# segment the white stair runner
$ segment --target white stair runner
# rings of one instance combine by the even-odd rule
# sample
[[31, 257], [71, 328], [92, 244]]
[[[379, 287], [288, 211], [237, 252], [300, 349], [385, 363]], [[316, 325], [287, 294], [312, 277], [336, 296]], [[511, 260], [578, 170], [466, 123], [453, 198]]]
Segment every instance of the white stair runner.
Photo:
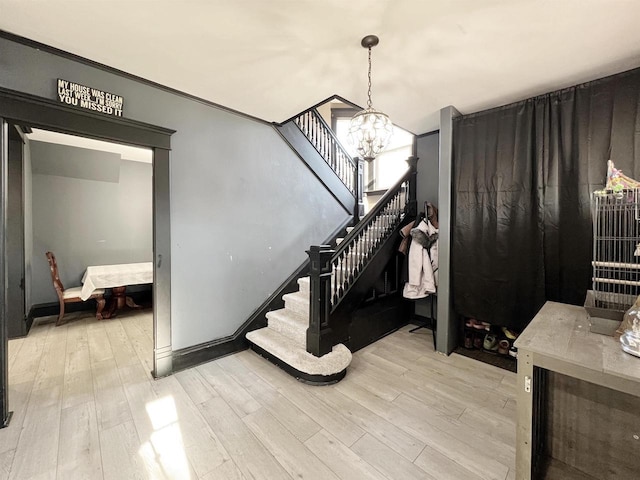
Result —
[[316, 357], [306, 351], [306, 333], [309, 321], [310, 285], [309, 277], [298, 279], [299, 291], [284, 295], [285, 305], [284, 309], [268, 312], [266, 316], [268, 321], [267, 327], [249, 332], [245, 337], [251, 342], [300, 372], [310, 375], [330, 376], [342, 372], [350, 364], [352, 356], [348, 348], [342, 344], [335, 345], [331, 352], [321, 357]]

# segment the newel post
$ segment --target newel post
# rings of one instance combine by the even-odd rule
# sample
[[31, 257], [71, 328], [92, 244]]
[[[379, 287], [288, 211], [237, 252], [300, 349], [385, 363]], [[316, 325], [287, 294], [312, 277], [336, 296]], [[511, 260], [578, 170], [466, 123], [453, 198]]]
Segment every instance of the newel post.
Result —
[[331, 258], [334, 252], [329, 245], [311, 246], [307, 252], [310, 259], [310, 297], [309, 326], [307, 330], [307, 352], [319, 357], [331, 352], [333, 345], [332, 333], [329, 324], [331, 289], [331, 279], [332, 271]]
[[408, 217], [416, 217], [418, 212], [417, 207], [417, 170], [418, 156], [410, 156], [407, 160], [409, 167], [410, 175], [408, 185], [407, 213]]
[[356, 174], [354, 179], [355, 183], [356, 199], [354, 210], [354, 224], [359, 222], [359, 221], [364, 215], [364, 199], [363, 201], [364, 193], [364, 160], [359, 157], [355, 157], [354, 159], [356, 162], [355, 172]]

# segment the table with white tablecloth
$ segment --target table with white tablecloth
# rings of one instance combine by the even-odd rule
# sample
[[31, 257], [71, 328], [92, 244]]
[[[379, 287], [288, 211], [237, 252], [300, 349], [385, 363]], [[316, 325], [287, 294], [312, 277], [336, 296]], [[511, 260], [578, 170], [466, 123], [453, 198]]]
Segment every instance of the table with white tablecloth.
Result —
[[111, 288], [113, 298], [111, 307], [105, 318], [109, 318], [116, 310], [124, 306], [126, 299], [125, 292], [127, 286], [153, 283], [153, 266], [152, 262], [145, 262], [141, 263], [135, 263], [111, 265], [89, 266], [86, 270], [82, 280], [81, 298], [85, 300], [89, 298], [94, 290], [100, 288]]

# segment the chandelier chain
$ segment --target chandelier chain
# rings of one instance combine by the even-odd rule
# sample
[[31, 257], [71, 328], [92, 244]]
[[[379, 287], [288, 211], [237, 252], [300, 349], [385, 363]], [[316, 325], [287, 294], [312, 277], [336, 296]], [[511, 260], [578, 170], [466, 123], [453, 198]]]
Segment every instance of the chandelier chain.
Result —
[[385, 149], [388, 144], [393, 131], [393, 124], [389, 118], [385, 113], [375, 110], [372, 103], [372, 47], [377, 45], [379, 40], [377, 36], [373, 35], [368, 35], [362, 39], [361, 46], [368, 49], [368, 75], [367, 108], [356, 113], [352, 118], [349, 125], [349, 140], [351, 144], [355, 146], [358, 155], [365, 160], [369, 162], [373, 161], [377, 155]]
[[371, 62], [372, 49], [370, 46], [368, 49], [368, 100], [367, 104], [368, 108], [372, 108], [371, 89], [371, 76], [372, 60]]

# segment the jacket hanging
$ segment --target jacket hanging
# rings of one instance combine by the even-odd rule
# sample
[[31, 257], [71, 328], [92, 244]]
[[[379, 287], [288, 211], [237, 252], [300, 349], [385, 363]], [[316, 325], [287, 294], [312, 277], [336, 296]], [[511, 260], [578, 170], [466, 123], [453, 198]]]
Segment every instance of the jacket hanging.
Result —
[[408, 268], [409, 278], [403, 289], [403, 297], [410, 299], [415, 299], [424, 298], [431, 294], [435, 294], [437, 290], [438, 278], [438, 229], [432, 225], [429, 220], [423, 219], [417, 227], [411, 230], [411, 234], [412, 240], [409, 248], [408, 263]]

